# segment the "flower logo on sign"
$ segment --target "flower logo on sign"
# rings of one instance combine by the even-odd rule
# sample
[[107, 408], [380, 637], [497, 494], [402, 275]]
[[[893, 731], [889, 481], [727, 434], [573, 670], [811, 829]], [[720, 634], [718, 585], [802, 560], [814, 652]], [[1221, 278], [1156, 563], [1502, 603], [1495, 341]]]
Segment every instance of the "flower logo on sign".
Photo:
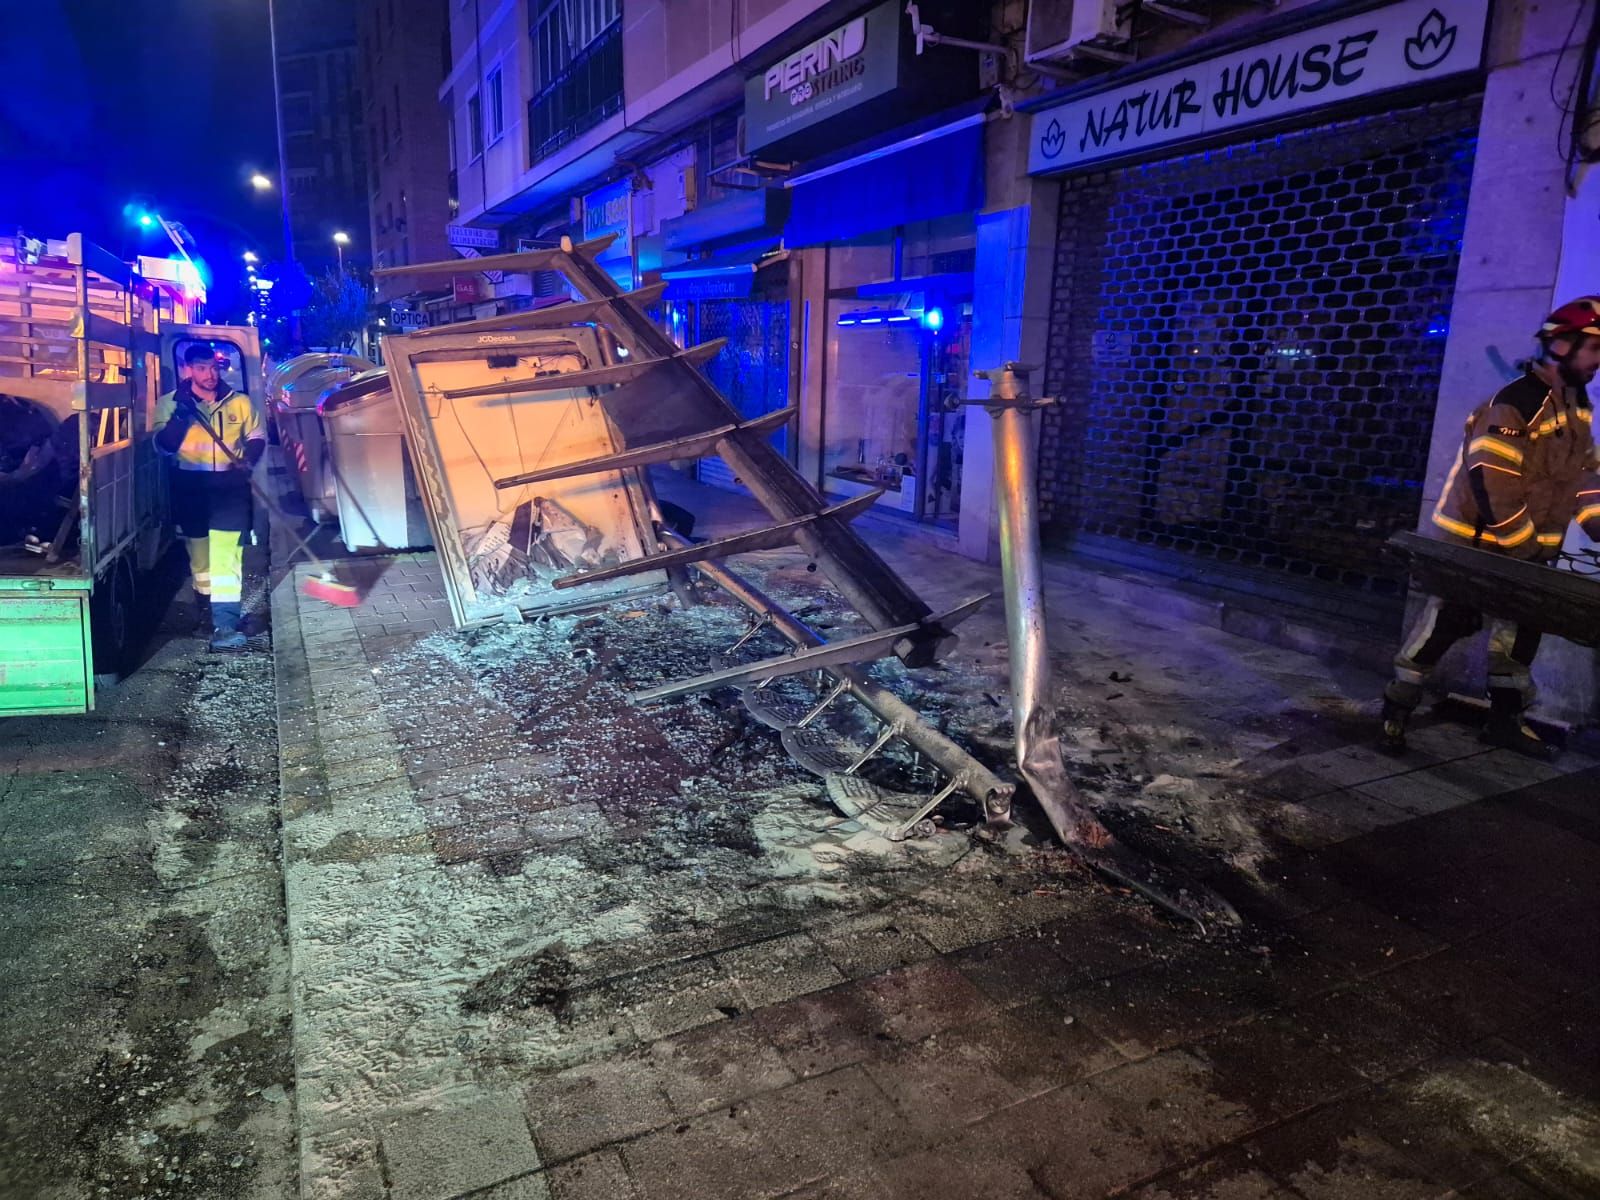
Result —
[[1406, 63], [1415, 70], [1428, 70], [1442, 62], [1450, 53], [1454, 46], [1456, 38], [1456, 28], [1447, 24], [1445, 19], [1437, 9], [1433, 9], [1420, 21], [1416, 34], [1405, 41], [1404, 52]]
[[1040, 151], [1044, 157], [1052, 159], [1060, 154], [1065, 145], [1066, 139], [1065, 133], [1057, 119], [1052, 118], [1040, 140]]

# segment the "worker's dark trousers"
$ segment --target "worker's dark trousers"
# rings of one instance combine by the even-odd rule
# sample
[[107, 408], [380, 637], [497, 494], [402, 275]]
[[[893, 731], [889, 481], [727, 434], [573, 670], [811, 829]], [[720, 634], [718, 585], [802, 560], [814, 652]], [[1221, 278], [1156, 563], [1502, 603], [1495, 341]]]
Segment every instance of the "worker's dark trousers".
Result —
[[[1474, 608], [1430, 596], [1415, 624], [1410, 628], [1394, 661], [1395, 678], [1385, 691], [1388, 701], [1410, 710], [1419, 705], [1427, 676], [1454, 643], [1481, 630], [1484, 617]], [[1543, 636], [1539, 630], [1518, 627], [1515, 623], [1494, 617], [1490, 623], [1488, 692], [1494, 709], [1499, 712], [1520, 712], [1532, 704], [1537, 694], [1530, 670]]]
[[192, 578], [197, 595], [208, 596], [216, 603], [240, 604], [242, 597], [243, 541], [252, 525], [252, 505], [248, 477], [242, 470], [204, 471], [174, 469], [170, 474], [174, 521], [187, 544]]

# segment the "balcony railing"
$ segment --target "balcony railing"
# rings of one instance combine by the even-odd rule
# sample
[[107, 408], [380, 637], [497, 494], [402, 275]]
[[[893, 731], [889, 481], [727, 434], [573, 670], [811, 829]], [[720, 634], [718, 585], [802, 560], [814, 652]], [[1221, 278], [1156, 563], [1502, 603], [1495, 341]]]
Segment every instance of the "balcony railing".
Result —
[[621, 20], [613, 23], [573, 58], [565, 70], [529, 102], [530, 158], [536, 163], [622, 109], [623, 87]]

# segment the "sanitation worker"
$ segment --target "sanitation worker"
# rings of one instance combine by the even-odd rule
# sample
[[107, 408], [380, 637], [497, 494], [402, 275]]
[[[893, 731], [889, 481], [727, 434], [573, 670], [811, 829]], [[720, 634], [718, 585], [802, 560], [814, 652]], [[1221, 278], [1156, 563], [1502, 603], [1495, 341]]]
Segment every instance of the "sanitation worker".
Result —
[[159, 398], [155, 423], [157, 448], [172, 458], [171, 495], [175, 524], [187, 545], [191, 577], [203, 620], [208, 608], [211, 626], [210, 648], [215, 651], [243, 650], [247, 640], [242, 630], [243, 542], [252, 526], [252, 501], [249, 474], [266, 449], [266, 432], [251, 400], [222, 381], [215, 352], [208, 344], [190, 344], [182, 354], [186, 375], [173, 391]]
[[[1577, 520], [1589, 538], [1600, 542], [1600, 464], [1593, 433], [1593, 412], [1587, 388], [1600, 368], [1600, 296], [1587, 296], [1560, 306], [1538, 330], [1538, 356], [1468, 418], [1460, 450], [1431, 519], [1444, 538], [1518, 558], [1550, 563], [1557, 559], [1571, 522]], [[1522, 718], [1535, 696], [1531, 670], [1542, 633], [1500, 618], [1490, 622], [1488, 694], [1492, 713], [1483, 738], [1491, 744], [1538, 758], [1553, 758], [1554, 750]], [[1407, 720], [1421, 701], [1425, 679], [1453, 643], [1481, 629], [1484, 617], [1471, 606], [1431, 596], [1395, 658], [1395, 678], [1386, 689], [1382, 715], [1385, 743], [1392, 749], [1403, 749]]]

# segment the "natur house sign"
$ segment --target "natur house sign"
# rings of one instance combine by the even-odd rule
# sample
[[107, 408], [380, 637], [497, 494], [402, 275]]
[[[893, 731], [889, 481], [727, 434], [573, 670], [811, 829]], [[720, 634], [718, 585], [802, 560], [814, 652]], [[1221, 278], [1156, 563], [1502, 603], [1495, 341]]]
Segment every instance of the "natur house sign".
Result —
[[1071, 99], [1032, 114], [1029, 173], [1045, 174], [1128, 155], [1391, 90], [1430, 83], [1481, 67], [1489, 0], [1402, 0], [1394, 3], [1084, 97]]

